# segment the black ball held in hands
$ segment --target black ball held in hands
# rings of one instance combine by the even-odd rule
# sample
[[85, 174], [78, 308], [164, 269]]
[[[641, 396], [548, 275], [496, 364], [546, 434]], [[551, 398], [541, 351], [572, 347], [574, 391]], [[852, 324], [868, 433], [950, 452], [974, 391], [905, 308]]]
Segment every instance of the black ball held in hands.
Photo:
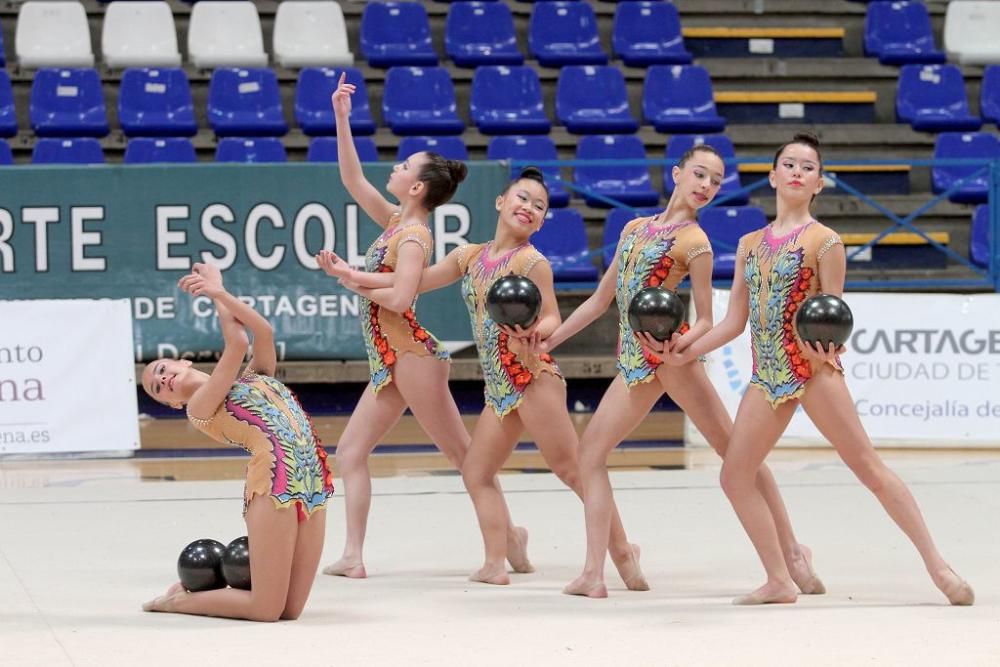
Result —
[[537, 320], [541, 306], [541, 295], [536, 285], [526, 277], [518, 275], [507, 275], [496, 280], [489, 289], [486, 296], [486, 310], [493, 321], [502, 326], [512, 327], [519, 326], [523, 329], [530, 327]]
[[853, 329], [854, 321], [852, 312], [843, 300], [833, 295], [820, 294], [804, 300], [796, 314], [795, 322], [799, 337], [804, 342], [820, 346], [825, 350], [832, 343], [837, 349], [848, 340]]
[[233, 540], [225, 549], [221, 562], [222, 573], [226, 583], [233, 588], [245, 590], [251, 590], [250, 555], [248, 537], [244, 536]]
[[658, 287], [647, 287], [640, 290], [633, 296], [628, 309], [629, 324], [634, 331], [647, 333], [658, 341], [666, 341], [682, 326], [685, 316], [685, 308], [681, 299], [674, 292]]
[[222, 571], [222, 560], [225, 549], [224, 545], [216, 540], [208, 539], [199, 539], [186, 546], [182, 551], [177, 562], [177, 567], [179, 579], [182, 585], [187, 591], [196, 592], [218, 589], [226, 586]]

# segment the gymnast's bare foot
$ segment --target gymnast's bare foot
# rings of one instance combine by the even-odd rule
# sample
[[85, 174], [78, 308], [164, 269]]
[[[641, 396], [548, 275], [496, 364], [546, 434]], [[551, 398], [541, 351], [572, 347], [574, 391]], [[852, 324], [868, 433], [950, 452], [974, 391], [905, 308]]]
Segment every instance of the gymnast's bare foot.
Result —
[[812, 566], [812, 551], [804, 545], [799, 545], [800, 552], [799, 556], [786, 564], [792, 579], [802, 594], [810, 595], [825, 594], [826, 590], [823, 583], [816, 574]]
[[507, 560], [515, 573], [533, 573], [535, 570], [528, 557], [527, 549], [528, 537], [528, 531], [523, 527], [515, 527], [516, 538], [510, 539], [514, 536], [508, 536], [507, 553]]
[[509, 585], [510, 579], [502, 563], [497, 565], [486, 564], [479, 570], [469, 576], [469, 581], [477, 582], [495, 585]]
[[608, 598], [607, 588], [602, 579], [583, 574], [565, 587], [562, 592], [568, 595], [572, 595], [583, 596], [591, 598]]
[[151, 600], [142, 605], [142, 610], [148, 612], [167, 612], [172, 611], [172, 602], [175, 597], [187, 593], [180, 582], [176, 582], [167, 589], [166, 593]]
[[635, 544], [631, 544], [628, 556], [620, 562], [614, 562], [623, 581], [628, 589], [634, 591], [648, 591], [650, 587], [641, 569], [639, 562], [641, 551], [639, 545]]
[[945, 594], [951, 604], [957, 606], [970, 606], [974, 604], [975, 596], [973, 589], [970, 585], [949, 567], [932, 574], [935, 585]]
[[749, 594], [737, 598], [733, 600], [733, 605], [757, 605], [781, 603], [792, 603], [796, 602], [798, 593], [796, 587], [790, 580], [786, 582], [769, 582]]
[[341, 576], [349, 578], [362, 579], [367, 577], [366, 569], [360, 560], [355, 560], [344, 557], [322, 569], [323, 574], [334, 576]]

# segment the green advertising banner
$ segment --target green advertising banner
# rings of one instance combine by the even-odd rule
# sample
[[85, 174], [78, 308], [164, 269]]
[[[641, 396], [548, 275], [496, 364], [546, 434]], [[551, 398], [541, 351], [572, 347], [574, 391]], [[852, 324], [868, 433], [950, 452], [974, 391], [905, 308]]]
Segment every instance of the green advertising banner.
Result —
[[[314, 254], [329, 247], [353, 264], [361, 266], [366, 248], [381, 231], [353, 201], [341, 183], [336, 165], [293, 163], [279, 165], [184, 165], [53, 167], [21, 167], [2, 169], [4, 185], [0, 208], [0, 299], [127, 298], [132, 302], [136, 361], [166, 356], [206, 360], [215, 358], [222, 343], [210, 301], [180, 292], [175, 283], [196, 262], [209, 261], [221, 265], [228, 290], [252, 304], [274, 324], [281, 359], [366, 359], [361, 335], [358, 298], [315, 267]], [[487, 240], [493, 236], [496, 217], [494, 200], [506, 183], [509, 171], [501, 163], [469, 163], [469, 174], [451, 202], [437, 209], [431, 222], [437, 262], [457, 244]], [[456, 286], [420, 297], [416, 313], [424, 325], [443, 341], [466, 341], [471, 338], [467, 315]], [[388, 180], [391, 164], [365, 166], [368, 178], [380, 187]], [[17, 322], [1, 322], [0, 327], [16, 327]]]

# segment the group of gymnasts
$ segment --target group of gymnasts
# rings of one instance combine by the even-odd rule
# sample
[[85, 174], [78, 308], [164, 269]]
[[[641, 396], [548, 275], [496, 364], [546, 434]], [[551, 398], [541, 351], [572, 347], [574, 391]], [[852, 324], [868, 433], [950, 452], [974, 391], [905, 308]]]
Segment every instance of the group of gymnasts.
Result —
[[[811, 551], [797, 540], [775, 481], [764, 461], [799, 406], [916, 547], [934, 584], [952, 605], [972, 605], [975, 593], [942, 557], [907, 486], [879, 458], [863, 428], [845, 382], [838, 349], [810, 345], [798, 339], [793, 320], [800, 302], [819, 292], [841, 296], [846, 272], [846, 254], [838, 234], [811, 217], [810, 204], [823, 188], [821, 149], [815, 136], [800, 134], [777, 149], [769, 179], [778, 201], [775, 220], [740, 239], [727, 316], [715, 324], [711, 311], [712, 248], [696, 214], [717, 195], [726, 167], [710, 145], [695, 145], [670, 171], [676, 188], [663, 212], [631, 221], [622, 231], [614, 259], [593, 294], [563, 322], [559, 314], [550, 264], [529, 242], [544, 222], [550, 198], [540, 170], [525, 168], [496, 196], [497, 227], [491, 242], [461, 245], [433, 266], [430, 214], [451, 198], [466, 174], [466, 165], [426, 151], [414, 154], [394, 167], [385, 189], [397, 202], [388, 201], [363, 173], [348, 121], [355, 87], [341, 79], [332, 99], [336, 120], [340, 175], [349, 194], [384, 231], [367, 250], [363, 272], [325, 249], [316, 258], [321, 269], [361, 297], [363, 331], [372, 378], [336, 445], [336, 463], [344, 485], [347, 539], [340, 559], [323, 569], [324, 574], [366, 578], [363, 549], [371, 498], [367, 458], [407, 408], [463, 478], [479, 522], [485, 550], [484, 564], [468, 578], [486, 584], [509, 585], [508, 570], [531, 573], [527, 531], [513, 522], [496, 475], [526, 430], [555, 475], [584, 501], [587, 549], [583, 570], [562, 592], [594, 598], [607, 597], [603, 566], [608, 552], [627, 589], [648, 590], [637, 544], [630, 543], [616, 506], [606, 464], [609, 453], [637, 426], [664, 392], [682, 409], [722, 459], [721, 485], [765, 567], [765, 584], [733, 601], [740, 605], [795, 602], [799, 594], [823, 594], [826, 589], [812, 567]], [[144, 368], [142, 386], [154, 399], [185, 411], [192, 424], [216, 440], [241, 446], [250, 453], [243, 506], [251, 548], [252, 588], [188, 593], [178, 583], [143, 606], [145, 610], [260, 620], [296, 619], [302, 611], [318, 570], [325, 534], [325, 504], [334, 491], [331, 471], [309, 418], [293, 394], [274, 377], [276, 359], [272, 327], [265, 318], [226, 290], [218, 267], [199, 263], [178, 284], [185, 292], [213, 299], [225, 345], [211, 375], [193, 369], [188, 360], [159, 359]], [[485, 407], [470, 435], [448, 388], [449, 355], [439, 341], [419, 323], [414, 311], [417, 295], [460, 280], [485, 380]], [[566, 385], [551, 351], [602, 315], [614, 300], [618, 310], [617, 373], [580, 438], [567, 410]], [[688, 276], [698, 318], [664, 343], [630, 327], [627, 308], [634, 293], [651, 285], [673, 290]], [[737, 337], [750, 322], [754, 373], [733, 422], [698, 360]], [[540, 316], [528, 329], [499, 327], [486, 312], [485, 295], [495, 278], [511, 274], [527, 276], [543, 295]]]

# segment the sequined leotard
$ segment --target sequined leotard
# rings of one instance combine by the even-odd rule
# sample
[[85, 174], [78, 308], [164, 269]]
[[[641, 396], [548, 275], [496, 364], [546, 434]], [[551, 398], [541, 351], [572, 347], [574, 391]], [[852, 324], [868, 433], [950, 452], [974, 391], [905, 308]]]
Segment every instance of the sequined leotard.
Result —
[[187, 415], [194, 426], [217, 441], [242, 447], [252, 455], [247, 467], [244, 497], [244, 514], [251, 499], [256, 495], [270, 496], [278, 508], [296, 505], [301, 519], [324, 507], [328, 498], [333, 495], [333, 476], [326, 460], [326, 453], [316, 435], [310, 419], [289, 389], [275, 378], [248, 370], [233, 385], [224, 401], [208, 420]]
[[[739, 242], [737, 255], [745, 259], [744, 275], [749, 295], [749, 318], [753, 359], [753, 373], [749, 384], [761, 387], [772, 407], [800, 396], [805, 389], [806, 383], [816, 370], [809, 359], [802, 354], [794, 328], [795, 315], [802, 301], [823, 291], [818, 272], [819, 261], [831, 247], [842, 242], [836, 232], [816, 221], [812, 221], [781, 237], [774, 237], [770, 226], [746, 235]], [[838, 359], [836, 367], [842, 370]]]
[[[629, 323], [628, 310], [631, 300], [638, 291], [646, 287], [661, 287], [672, 291], [688, 275], [690, 262], [699, 255], [713, 252], [707, 236], [696, 222], [689, 221], [661, 227], [656, 224], [656, 216], [635, 219], [625, 226], [620, 237], [617, 255], [618, 267], [616, 290], [616, 300], [619, 312], [619, 331], [617, 368], [628, 388], [652, 380], [656, 370], [663, 362], [657, 356], [647, 353], [637, 340]], [[688, 329], [685, 322], [681, 334]]]
[[486, 294], [496, 279], [511, 274], [527, 276], [538, 261], [548, 261], [531, 244], [526, 244], [494, 259], [489, 258], [491, 243], [460, 246], [458, 253], [458, 264], [463, 274], [462, 293], [469, 312], [484, 377], [486, 402], [500, 419], [517, 409], [523, 399], [525, 390], [539, 373], [549, 373], [561, 378], [561, 373], [551, 356], [546, 353], [531, 355], [524, 354], [519, 340], [508, 337], [490, 317], [486, 309]]
[[[362, 326], [369, 363], [371, 384], [376, 393], [392, 381], [392, 368], [402, 353], [412, 353], [422, 356], [432, 356], [445, 360], [449, 359], [449, 354], [439, 341], [418, 322], [414, 311], [416, 298], [408, 309], [401, 313], [391, 311], [363, 297], [361, 298]], [[398, 225], [399, 214], [395, 213], [384, 231], [369, 247], [365, 256], [366, 272], [394, 272], [397, 263], [399, 247], [406, 242], [415, 242], [423, 248], [425, 257], [424, 266], [428, 265], [431, 257], [432, 241], [429, 230], [423, 224]]]

